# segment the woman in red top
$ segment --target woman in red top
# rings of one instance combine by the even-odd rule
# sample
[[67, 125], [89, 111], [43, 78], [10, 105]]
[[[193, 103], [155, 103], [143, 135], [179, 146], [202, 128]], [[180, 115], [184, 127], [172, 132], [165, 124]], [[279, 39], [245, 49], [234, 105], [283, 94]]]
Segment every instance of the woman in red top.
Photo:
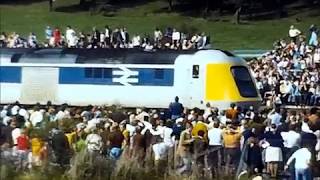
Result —
[[61, 33], [59, 29], [57, 28], [56, 28], [53, 33], [54, 41], [55, 46], [59, 46], [61, 39]]
[[21, 130], [21, 134], [17, 139], [17, 150], [19, 157], [18, 162], [19, 160], [19, 167], [17, 168], [24, 170], [22, 169], [26, 169], [28, 166], [28, 162], [29, 144], [29, 138], [26, 134], [24, 130]]
[[23, 131], [21, 134], [17, 139], [17, 148], [18, 150], [27, 151], [29, 148], [29, 138]]

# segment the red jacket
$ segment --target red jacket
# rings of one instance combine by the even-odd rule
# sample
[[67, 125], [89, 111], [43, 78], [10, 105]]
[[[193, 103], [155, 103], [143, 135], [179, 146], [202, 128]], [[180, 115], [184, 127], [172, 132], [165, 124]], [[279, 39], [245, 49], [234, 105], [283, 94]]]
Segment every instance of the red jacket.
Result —
[[18, 150], [28, 150], [29, 148], [29, 140], [28, 136], [24, 135], [20, 135], [17, 139], [17, 146]]

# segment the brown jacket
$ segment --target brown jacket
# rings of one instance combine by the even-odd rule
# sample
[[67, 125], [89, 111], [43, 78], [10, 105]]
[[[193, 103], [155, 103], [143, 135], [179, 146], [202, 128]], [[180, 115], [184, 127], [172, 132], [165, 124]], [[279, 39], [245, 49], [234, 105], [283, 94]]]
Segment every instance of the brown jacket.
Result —
[[177, 154], [181, 156], [182, 157], [191, 156], [191, 147], [193, 140], [191, 132], [190, 133], [188, 129], [181, 132], [179, 143], [178, 146]]

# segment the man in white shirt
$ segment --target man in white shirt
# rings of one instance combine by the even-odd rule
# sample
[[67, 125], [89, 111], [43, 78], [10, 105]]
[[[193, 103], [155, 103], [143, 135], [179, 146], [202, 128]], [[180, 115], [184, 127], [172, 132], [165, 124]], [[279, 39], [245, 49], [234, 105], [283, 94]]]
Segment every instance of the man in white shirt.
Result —
[[180, 32], [176, 31], [176, 29], [173, 29], [172, 38], [172, 43], [174, 44], [179, 42], [180, 40]]
[[75, 31], [70, 27], [72, 26], [67, 26], [66, 34], [65, 34], [68, 45], [70, 40], [71, 40], [73, 32], [75, 35]]
[[295, 152], [292, 155], [288, 160], [285, 167], [285, 170], [287, 170], [289, 165], [291, 164], [294, 159], [295, 161], [295, 166], [294, 164], [295, 170], [295, 179], [300, 180], [298, 179], [310, 180], [312, 179], [311, 175], [311, 171], [310, 167], [311, 163], [311, 159], [312, 155], [308, 148], [302, 147], [304, 148], [299, 149]]
[[208, 160], [209, 166], [214, 174], [218, 174], [217, 169], [218, 165], [222, 165], [221, 164], [223, 160], [223, 138], [222, 133], [223, 135], [223, 130], [218, 127], [220, 126], [219, 122], [214, 122], [213, 128], [208, 131], [209, 147], [209, 151]]
[[292, 25], [291, 24], [289, 31], [289, 36], [295, 43], [297, 38], [301, 33], [301, 31], [296, 28]]
[[295, 151], [300, 145], [301, 139], [301, 135], [295, 131], [296, 129], [296, 125], [292, 124], [290, 124], [289, 127], [289, 131], [287, 132], [281, 132], [281, 135], [284, 141], [283, 143], [285, 148], [286, 159], [288, 159]]

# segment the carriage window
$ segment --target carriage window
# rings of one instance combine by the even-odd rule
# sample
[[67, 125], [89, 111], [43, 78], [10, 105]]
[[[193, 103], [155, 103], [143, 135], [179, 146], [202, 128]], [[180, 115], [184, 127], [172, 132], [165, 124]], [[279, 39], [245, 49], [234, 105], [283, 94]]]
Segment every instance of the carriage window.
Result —
[[112, 69], [108, 68], [104, 68], [103, 71], [103, 78], [112, 78]]
[[192, 77], [195, 78], [199, 78], [199, 65], [193, 65], [192, 72]]
[[93, 69], [91, 68], [85, 68], [85, 78], [92, 78], [93, 76]]
[[231, 72], [234, 78], [239, 91], [241, 96], [244, 97], [257, 97], [258, 95], [253, 81], [247, 68], [242, 66], [235, 66], [231, 68]]
[[103, 71], [102, 73], [102, 68], [93, 68], [93, 77], [96, 78], [102, 78], [102, 75]]
[[163, 79], [164, 77], [164, 70], [162, 69], [155, 69], [154, 76], [155, 79]]

